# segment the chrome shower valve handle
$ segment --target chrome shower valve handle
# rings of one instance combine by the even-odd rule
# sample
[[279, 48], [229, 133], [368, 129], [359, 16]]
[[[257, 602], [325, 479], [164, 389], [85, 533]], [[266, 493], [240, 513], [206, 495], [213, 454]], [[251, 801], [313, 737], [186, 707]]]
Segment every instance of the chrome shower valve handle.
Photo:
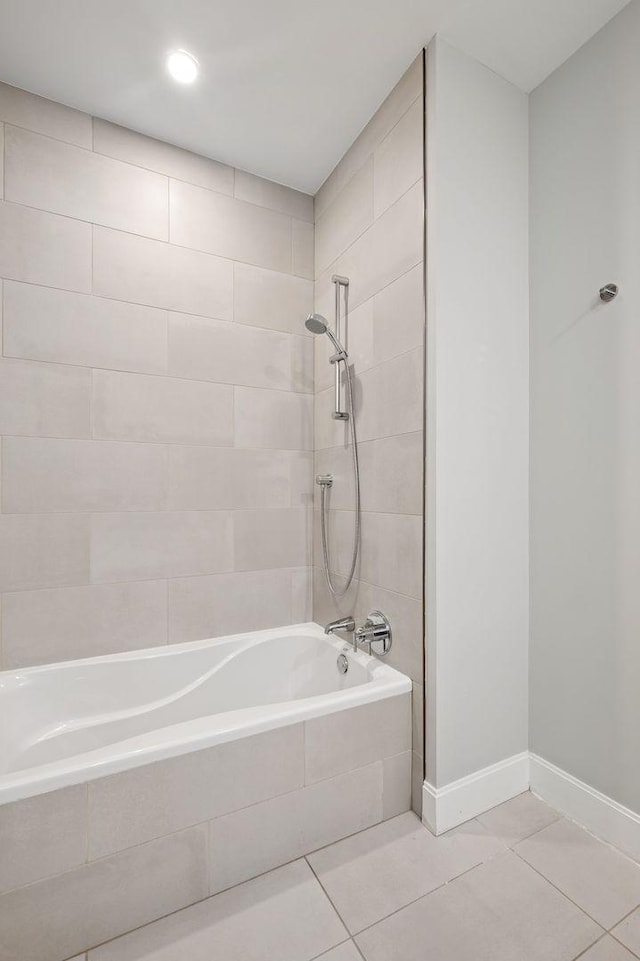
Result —
[[368, 654], [372, 654], [372, 645], [382, 645], [381, 649], [377, 647], [373, 652], [379, 656], [385, 656], [390, 652], [392, 645], [392, 633], [390, 623], [384, 614], [379, 611], [374, 611], [369, 614], [364, 624], [355, 630], [355, 642], [368, 647]]

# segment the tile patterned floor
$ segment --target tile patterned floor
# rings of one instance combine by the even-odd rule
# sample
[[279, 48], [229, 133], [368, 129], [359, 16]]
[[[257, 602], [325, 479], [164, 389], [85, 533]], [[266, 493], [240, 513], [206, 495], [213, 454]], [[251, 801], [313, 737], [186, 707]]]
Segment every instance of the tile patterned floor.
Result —
[[88, 961], [269, 961], [572, 961], [630, 961], [640, 958], [640, 866], [573, 824], [527, 793], [436, 839], [409, 813], [346, 839], [88, 952]]

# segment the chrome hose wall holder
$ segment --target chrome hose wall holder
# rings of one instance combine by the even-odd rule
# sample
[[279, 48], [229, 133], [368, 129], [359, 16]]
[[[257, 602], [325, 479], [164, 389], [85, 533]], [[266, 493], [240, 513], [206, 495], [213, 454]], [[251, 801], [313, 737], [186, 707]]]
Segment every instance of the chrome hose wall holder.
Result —
[[[390, 624], [385, 615], [379, 611], [374, 611], [369, 614], [364, 624], [355, 630], [355, 642], [367, 647], [369, 654], [375, 653], [379, 656], [385, 656], [390, 652], [392, 645], [392, 632]], [[372, 650], [373, 645], [377, 645], [375, 649]]]

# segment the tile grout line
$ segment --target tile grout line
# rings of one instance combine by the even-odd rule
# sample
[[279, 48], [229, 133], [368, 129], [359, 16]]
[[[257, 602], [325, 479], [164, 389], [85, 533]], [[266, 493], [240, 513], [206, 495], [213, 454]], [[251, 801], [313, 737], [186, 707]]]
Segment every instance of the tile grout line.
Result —
[[591, 920], [602, 932], [607, 933], [607, 929], [574, 900], [556, 884], [547, 877], [537, 868], [529, 862], [516, 849], [511, 849], [514, 854], [520, 859], [522, 863], [526, 865], [532, 870], [541, 878], [552, 887], [583, 914]]
[[[384, 921], [414, 904], [429, 897], [431, 895], [452, 883], [469, 874], [498, 857], [500, 857], [509, 852], [510, 849], [505, 845], [505, 849], [490, 855], [484, 860], [480, 861], [454, 876], [441, 883], [431, 890], [413, 899], [386, 915], [385, 915], [351, 935], [353, 939]], [[310, 852], [305, 858], [321, 886], [345, 925], [347, 926], [330, 896], [326, 891], [321, 880], [314, 870], [312, 865], [308, 862], [308, 857], [317, 852]], [[419, 819], [415, 814], [419, 827], [431, 834]], [[356, 834], [360, 834], [386, 822], [382, 821], [363, 831], [356, 832]], [[339, 844], [345, 838], [325, 846], [325, 848], [331, 847], [335, 844]], [[402, 817], [405, 815], [400, 815], [397, 817]], [[408, 814], [413, 812], [404, 812]], [[317, 850], [323, 850], [323, 848]]]
[[[123, 166], [139, 170], [218, 195], [261, 210], [266, 210], [314, 226], [314, 220], [275, 206], [254, 201], [236, 195], [235, 178], [237, 168], [208, 156], [138, 132], [129, 128], [122, 128], [136, 134], [145, 140], [174, 148], [179, 153], [194, 157], [216, 167], [231, 171], [233, 182], [231, 192], [176, 175], [96, 148], [95, 143], [95, 120], [117, 127], [121, 126], [103, 118], [84, 113], [90, 122], [90, 142], [89, 146], [29, 127], [23, 124], [4, 120], [0, 122], [23, 132], [70, 147]], [[313, 196], [303, 191], [259, 176], [248, 171], [240, 171], [255, 178], [313, 201]]]
[[[37, 211], [48, 217], [64, 219], [73, 223], [97, 227], [102, 230], [163, 245], [180, 250], [190, 251], [233, 264], [238, 263], [251, 267], [314, 283], [313, 278], [295, 274], [288, 270], [247, 259], [221, 254], [209, 249], [169, 241], [149, 233], [143, 233], [112, 226], [106, 223], [94, 221], [30, 204], [9, 200], [5, 198], [0, 199], [0, 207], [3, 203], [8, 207]], [[270, 210], [270, 208], [257, 207], [261, 210]], [[289, 215], [281, 214], [282, 218]], [[40, 286], [52, 286], [44, 284]]]
[[[233, 322], [209, 313], [201, 313], [149, 303], [145, 301], [132, 300], [88, 291], [75, 288], [26, 280], [9, 276], [3, 275], [0, 278], [9, 283], [25, 286], [40, 288], [83, 297], [93, 297], [97, 299], [157, 311], [226, 323]], [[293, 280], [301, 280], [307, 283], [313, 284], [313, 282], [288, 273], [237, 260], [229, 260], [232, 265], [246, 267]], [[271, 327], [260, 324], [248, 323], [241, 321], [235, 321], [245, 327], [254, 328], [288, 334], [310, 340], [312, 336], [305, 334], [303, 329], [298, 330], [297, 325], [295, 330]], [[101, 226], [91, 222], [93, 228]]]
[[335, 950], [340, 947], [348, 943], [353, 939], [347, 938], [332, 947], [322, 951], [321, 953], [313, 956], [309, 961], [320, 961]]
[[[423, 99], [423, 90], [420, 90], [385, 133], [380, 136], [375, 145], [368, 153], [360, 166], [354, 169], [352, 174], [337, 191], [334, 197], [324, 208], [319, 217], [323, 214], [366, 163], [375, 151], [396, 127], [418, 100]], [[355, 145], [382, 108], [395, 89], [394, 88], [380, 106], [376, 112], [370, 119], [344, 154], [316, 191], [314, 198], [314, 205], [317, 196], [330, 179], [335, 175], [338, 169], [349, 154]], [[413, 67], [413, 61], [405, 73], [404, 77], [400, 78], [399, 85]], [[421, 57], [419, 53], [415, 59]]]
[[[309, 860], [312, 852], [308, 855], [304, 855], [304, 859], [317, 883], [332, 907], [348, 935], [348, 939], [353, 939], [354, 935], [349, 928], [341, 914]], [[328, 847], [332, 845], [327, 845]]]
[[578, 961], [582, 958], [589, 952], [597, 945], [601, 943], [607, 937], [607, 933], [605, 932], [598, 939], [587, 947], [578, 955], [573, 958], [573, 961]]

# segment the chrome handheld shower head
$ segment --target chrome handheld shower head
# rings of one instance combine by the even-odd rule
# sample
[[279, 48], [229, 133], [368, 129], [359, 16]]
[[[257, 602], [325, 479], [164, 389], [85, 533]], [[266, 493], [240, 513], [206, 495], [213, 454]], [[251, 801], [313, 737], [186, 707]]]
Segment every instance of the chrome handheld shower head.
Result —
[[305, 322], [306, 329], [315, 334], [326, 334], [331, 341], [340, 359], [346, 360], [348, 355], [346, 351], [342, 346], [332, 331], [331, 331], [325, 318], [321, 315], [313, 313], [309, 315]]

